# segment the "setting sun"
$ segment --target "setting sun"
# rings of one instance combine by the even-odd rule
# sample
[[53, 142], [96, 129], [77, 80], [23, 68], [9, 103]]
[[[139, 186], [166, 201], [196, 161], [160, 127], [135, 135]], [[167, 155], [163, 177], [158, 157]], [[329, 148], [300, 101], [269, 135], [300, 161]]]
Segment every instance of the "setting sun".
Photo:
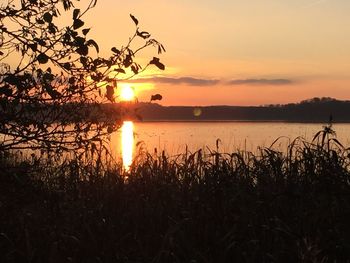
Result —
[[133, 88], [127, 85], [121, 87], [120, 95], [120, 99], [123, 101], [130, 101], [135, 99], [135, 92]]

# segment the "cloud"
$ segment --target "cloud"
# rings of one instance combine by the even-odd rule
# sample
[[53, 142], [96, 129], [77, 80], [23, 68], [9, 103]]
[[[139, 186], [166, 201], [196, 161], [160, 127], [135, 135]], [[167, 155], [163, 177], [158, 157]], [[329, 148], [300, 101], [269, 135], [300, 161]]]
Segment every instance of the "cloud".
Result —
[[221, 80], [211, 79], [207, 79], [188, 77], [181, 77], [177, 78], [167, 77], [152, 77], [154, 78], [140, 79], [136, 79], [128, 81], [128, 82], [137, 83], [152, 83], [173, 84], [185, 84], [193, 86], [210, 86], [218, 84]]
[[303, 6], [302, 8], [306, 8], [305, 9], [313, 7], [318, 5], [321, 4], [328, 2], [328, 0], [317, 0], [315, 1], [314, 1]]
[[282, 85], [288, 85], [293, 84], [293, 81], [288, 79], [235, 79], [237, 80], [232, 80], [227, 83], [227, 84], [232, 85], [277, 85], [275, 86]]
[[152, 77], [148, 78], [144, 78], [128, 80], [128, 82], [133, 83], [143, 83], [164, 84], [179, 85], [202, 86], [214, 86], [218, 84], [227, 85], [258, 85], [256, 86], [271, 85], [279, 86], [282, 85], [289, 85], [294, 83], [294, 81], [287, 79], [253, 79], [255, 78], [247, 79], [235, 79], [227, 81], [218, 79], [195, 78], [193, 77], [177, 77], [179, 78], [171, 77]]

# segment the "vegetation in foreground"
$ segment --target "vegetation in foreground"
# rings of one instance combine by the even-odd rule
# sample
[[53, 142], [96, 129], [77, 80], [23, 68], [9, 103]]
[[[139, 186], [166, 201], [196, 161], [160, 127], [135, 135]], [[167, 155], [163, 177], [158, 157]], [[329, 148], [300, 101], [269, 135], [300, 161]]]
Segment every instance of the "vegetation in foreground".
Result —
[[311, 143], [298, 138], [289, 146], [286, 154], [269, 149], [262, 149], [259, 154], [240, 152], [226, 154], [214, 151], [205, 156], [201, 151], [180, 155], [174, 160], [163, 155], [140, 154], [126, 177], [120, 166], [116, 166], [110, 161], [99, 157], [100, 151], [92, 151], [83, 158], [72, 159], [59, 164], [55, 159], [19, 161], [13, 156], [2, 156], [0, 178], [0, 262], [350, 262], [350, 159], [349, 150], [342, 147], [339, 142], [330, 137], [331, 129], [327, 126]]

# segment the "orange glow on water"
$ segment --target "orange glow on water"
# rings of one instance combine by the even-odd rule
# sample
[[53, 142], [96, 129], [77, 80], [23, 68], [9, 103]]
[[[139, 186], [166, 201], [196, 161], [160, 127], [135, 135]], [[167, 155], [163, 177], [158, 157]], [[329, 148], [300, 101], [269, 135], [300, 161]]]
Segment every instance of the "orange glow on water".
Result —
[[132, 163], [133, 155], [133, 150], [134, 138], [133, 131], [134, 127], [132, 121], [124, 121], [123, 124], [122, 129], [122, 133], [121, 137], [122, 141], [122, 153], [123, 165], [126, 171], [128, 171], [129, 170]]

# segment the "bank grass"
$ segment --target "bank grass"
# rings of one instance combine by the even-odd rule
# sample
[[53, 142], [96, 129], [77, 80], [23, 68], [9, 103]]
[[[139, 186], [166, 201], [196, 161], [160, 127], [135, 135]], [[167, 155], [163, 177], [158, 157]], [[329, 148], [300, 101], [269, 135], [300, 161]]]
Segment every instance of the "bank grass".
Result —
[[350, 262], [350, 150], [337, 141], [331, 126], [325, 126], [310, 143], [301, 138], [294, 139], [283, 152], [274, 149], [274, 144], [267, 148], [261, 148], [255, 153], [240, 151], [229, 153], [221, 152], [218, 142], [216, 149], [191, 152], [187, 150], [183, 153], [175, 156], [169, 156], [164, 152], [146, 152], [141, 148], [129, 170], [125, 170], [120, 162], [108, 156], [102, 147], [87, 150], [80, 155], [60, 157], [54, 155], [41, 158], [34, 156], [25, 160], [15, 154], [1, 155], [0, 190], [0, 262]]

